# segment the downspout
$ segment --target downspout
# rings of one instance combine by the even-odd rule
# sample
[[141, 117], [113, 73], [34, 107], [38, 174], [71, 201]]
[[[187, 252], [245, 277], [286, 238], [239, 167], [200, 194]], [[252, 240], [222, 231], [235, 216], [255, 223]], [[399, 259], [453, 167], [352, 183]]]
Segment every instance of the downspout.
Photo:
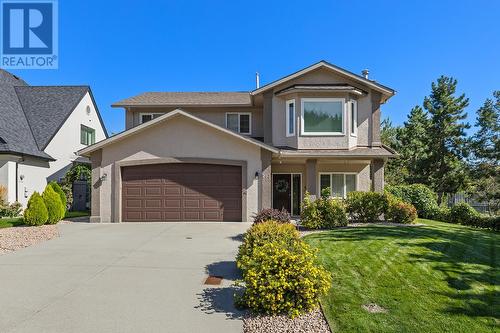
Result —
[[16, 160], [15, 177], [16, 182], [15, 189], [15, 201], [18, 202], [19, 202], [19, 182], [19, 165], [17, 161]]

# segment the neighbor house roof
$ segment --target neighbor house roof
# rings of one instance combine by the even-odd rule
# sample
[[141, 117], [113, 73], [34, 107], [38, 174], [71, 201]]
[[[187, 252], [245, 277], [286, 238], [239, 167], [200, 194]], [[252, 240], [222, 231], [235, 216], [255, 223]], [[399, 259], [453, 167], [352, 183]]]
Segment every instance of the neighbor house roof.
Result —
[[303, 75], [320, 68], [325, 68], [343, 76], [347, 77], [366, 86], [378, 91], [384, 95], [386, 100], [395, 94], [395, 90], [359, 75], [332, 64], [326, 61], [322, 60], [314, 64], [284, 77], [274, 81], [259, 88], [251, 92], [252, 95], [256, 95]]
[[[8, 153], [20, 155], [28, 155], [49, 160], [55, 160], [43, 151], [87, 92], [93, 97], [89, 86], [29, 86], [22, 80], [4, 70], [0, 70], [0, 153]], [[99, 113], [97, 112], [104, 131], [106, 131]]]
[[274, 153], [278, 153], [279, 149], [252, 138], [232, 131], [228, 129], [197, 117], [182, 110], [176, 109], [150, 121], [144, 123], [104, 140], [82, 149], [78, 151], [78, 154], [84, 156], [89, 156], [89, 154], [104, 147], [138, 133], [158, 124], [177, 116], [182, 116], [210, 127], [239, 139], [268, 150]]
[[122, 100], [111, 105], [114, 107], [147, 106], [151, 107], [158, 106], [248, 106], [252, 105], [250, 93], [246, 92], [148, 92]]

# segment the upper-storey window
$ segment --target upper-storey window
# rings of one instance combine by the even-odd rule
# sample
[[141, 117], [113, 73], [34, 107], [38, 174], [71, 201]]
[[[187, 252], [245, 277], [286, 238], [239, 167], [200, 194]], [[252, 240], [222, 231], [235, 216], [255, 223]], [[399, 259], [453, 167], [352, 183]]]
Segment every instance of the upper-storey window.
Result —
[[344, 99], [336, 98], [304, 98], [302, 101], [302, 126], [301, 135], [344, 135], [344, 123], [345, 103]]
[[351, 100], [349, 101], [350, 119], [350, 132], [352, 136], [356, 136], [357, 134], [357, 129], [358, 125], [357, 120], [357, 103], [355, 100]]
[[286, 135], [289, 136], [294, 136], [295, 134], [295, 100], [289, 100], [287, 101], [286, 102]]
[[140, 124], [144, 123], [151, 120], [155, 119], [163, 115], [163, 113], [140, 113]]
[[251, 134], [251, 113], [226, 113], [226, 128], [232, 130], [241, 134], [247, 134], [247, 135]]
[[95, 129], [88, 127], [84, 125], [81, 125], [81, 144], [87, 145], [91, 145], [95, 143]]

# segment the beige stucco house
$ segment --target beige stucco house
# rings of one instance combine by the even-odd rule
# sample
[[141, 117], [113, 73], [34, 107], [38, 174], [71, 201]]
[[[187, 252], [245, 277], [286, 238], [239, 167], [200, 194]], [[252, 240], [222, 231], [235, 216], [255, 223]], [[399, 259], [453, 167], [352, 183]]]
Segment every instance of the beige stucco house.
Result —
[[380, 137], [380, 106], [396, 93], [392, 89], [321, 60], [320, 62], [249, 92], [156, 92], [146, 93], [117, 102], [112, 106], [126, 109], [126, 131], [79, 151], [81, 155], [90, 157], [92, 164], [92, 222], [157, 221], [251, 221], [252, 215], [261, 209], [270, 207], [287, 209], [293, 215], [300, 215], [300, 203], [306, 192], [318, 196], [322, 188], [329, 187], [334, 196], [343, 197], [350, 191], [382, 191], [384, 186], [384, 163], [395, 154], [391, 149], [382, 145]]

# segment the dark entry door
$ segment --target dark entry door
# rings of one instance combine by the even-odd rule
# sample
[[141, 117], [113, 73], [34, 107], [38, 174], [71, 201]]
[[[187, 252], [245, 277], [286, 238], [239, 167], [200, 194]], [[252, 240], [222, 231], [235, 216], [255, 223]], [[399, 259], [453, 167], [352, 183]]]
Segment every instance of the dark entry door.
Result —
[[280, 210], [284, 208], [289, 212], [291, 212], [291, 201], [292, 189], [291, 174], [273, 174], [273, 208]]

